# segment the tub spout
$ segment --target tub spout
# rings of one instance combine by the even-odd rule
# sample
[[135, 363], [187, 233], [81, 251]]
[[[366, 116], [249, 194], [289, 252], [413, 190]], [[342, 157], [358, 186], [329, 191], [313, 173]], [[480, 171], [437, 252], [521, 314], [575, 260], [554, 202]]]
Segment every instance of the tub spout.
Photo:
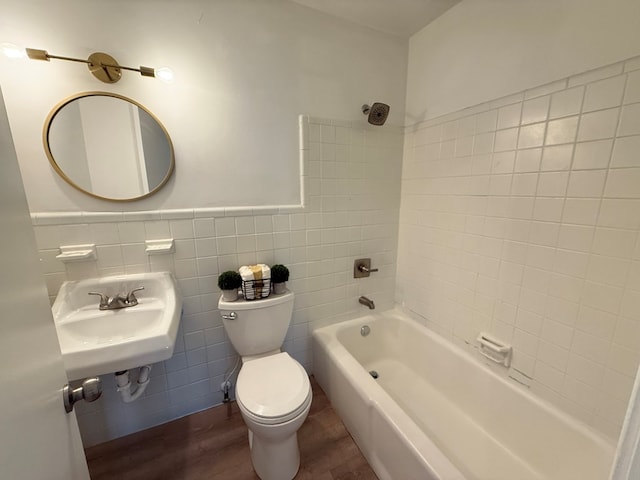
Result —
[[358, 302], [359, 300], [359, 303], [366, 306], [370, 309], [375, 309], [375, 306], [374, 301], [364, 296], [360, 296]]

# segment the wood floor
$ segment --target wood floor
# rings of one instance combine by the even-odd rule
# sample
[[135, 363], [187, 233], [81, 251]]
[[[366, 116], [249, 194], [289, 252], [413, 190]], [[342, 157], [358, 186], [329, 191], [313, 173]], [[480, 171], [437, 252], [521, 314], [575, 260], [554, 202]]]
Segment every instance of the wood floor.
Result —
[[[236, 403], [227, 404], [179, 419], [166, 424], [92, 447], [85, 450], [92, 480], [197, 480], [210, 479], [233, 480], [254, 480], [258, 478], [252, 469], [246, 428]], [[307, 419], [298, 432], [301, 457], [301, 466], [295, 480], [373, 480], [377, 478], [330, 404], [325, 394], [311, 376], [313, 392], [313, 402]]]

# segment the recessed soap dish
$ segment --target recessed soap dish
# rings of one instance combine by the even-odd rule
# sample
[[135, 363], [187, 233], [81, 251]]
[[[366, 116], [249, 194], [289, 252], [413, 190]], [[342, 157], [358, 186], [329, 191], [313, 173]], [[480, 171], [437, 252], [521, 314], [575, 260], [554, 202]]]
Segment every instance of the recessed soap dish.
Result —
[[505, 343], [485, 333], [481, 333], [477, 338], [479, 345], [479, 353], [492, 361], [503, 365], [508, 368], [510, 367], [512, 354], [512, 346]]

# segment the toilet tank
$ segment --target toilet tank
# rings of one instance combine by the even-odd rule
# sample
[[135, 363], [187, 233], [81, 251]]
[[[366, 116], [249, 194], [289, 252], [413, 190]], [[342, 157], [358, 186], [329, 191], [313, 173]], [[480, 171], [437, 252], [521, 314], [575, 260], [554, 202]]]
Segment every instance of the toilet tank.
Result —
[[272, 295], [264, 299], [248, 301], [242, 299], [232, 302], [228, 302], [221, 299], [218, 304], [224, 327], [229, 339], [240, 356], [257, 355], [278, 349], [283, 345], [292, 316], [294, 296], [294, 292], [288, 292], [280, 295]]

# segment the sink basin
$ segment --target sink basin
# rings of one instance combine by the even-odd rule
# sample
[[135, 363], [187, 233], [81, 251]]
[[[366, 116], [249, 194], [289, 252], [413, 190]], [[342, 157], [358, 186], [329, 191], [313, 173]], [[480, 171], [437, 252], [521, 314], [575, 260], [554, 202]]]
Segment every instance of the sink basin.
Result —
[[[170, 359], [173, 353], [182, 309], [182, 298], [173, 274], [166, 272], [124, 275], [65, 282], [62, 286], [52, 308], [55, 325], [67, 374], [70, 380], [110, 373]], [[130, 307], [112, 310], [99, 310], [100, 297], [87, 294], [91, 292], [100, 292], [111, 297], [119, 293], [125, 293], [141, 286], [145, 289], [136, 293], [138, 304]]]

